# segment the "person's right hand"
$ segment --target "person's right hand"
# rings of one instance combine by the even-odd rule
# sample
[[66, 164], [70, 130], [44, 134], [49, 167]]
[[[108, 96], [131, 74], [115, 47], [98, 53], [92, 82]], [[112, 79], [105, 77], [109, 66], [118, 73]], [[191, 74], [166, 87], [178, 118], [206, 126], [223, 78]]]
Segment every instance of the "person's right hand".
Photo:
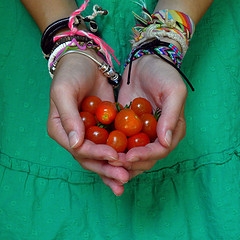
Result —
[[[76, 160], [80, 163], [82, 167], [98, 174], [102, 179], [105, 184], [109, 186], [116, 195], [121, 195], [124, 190], [123, 183], [126, 183], [129, 179], [129, 174], [127, 170], [120, 166], [112, 166], [107, 162], [110, 161], [118, 160], [118, 154], [114, 149], [106, 145], [96, 144], [84, 139], [85, 131], [84, 125], [79, 114], [79, 107], [82, 101], [86, 96], [93, 95], [100, 97], [103, 100], [108, 100], [114, 102], [114, 95], [112, 86], [108, 83], [107, 79], [99, 70], [96, 64], [89, 58], [76, 53], [71, 53], [63, 57], [59, 62], [56, 69], [51, 87], [50, 98], [50, 109], [48, 121], [48, 132], [51, 137], [71, 153]], [[95, 53], [92, 51], [91, 55]]]

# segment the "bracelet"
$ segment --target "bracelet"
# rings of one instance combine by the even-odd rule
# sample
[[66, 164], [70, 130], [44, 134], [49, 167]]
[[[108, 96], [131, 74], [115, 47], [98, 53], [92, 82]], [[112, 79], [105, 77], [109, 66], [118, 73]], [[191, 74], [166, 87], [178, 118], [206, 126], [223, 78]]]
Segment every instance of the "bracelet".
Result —
[[91, 41], [93, 41], [88, 38], [84, 36], [81, 36], [78, 35], [74, 36], [68, 36], [60, 38], [59, 40], [54, 43], [54, 47], [53, 45], [51, 52], [46, 56], [45, 54], [45, 59], [47, 59], [48, 60], [50, 56], [55, 50], [57, 47], [67, 42], [69, 42], [73, 40], [74, 38], [77, 42], [86, 43]]
[[[75, 47], [75, 48], [80, 50], [93, 49], [104, 59], [104, 55], [99, 51], [99, 46], [95, 44], [94, 43], [92, 40], [90, 40], [86, 42], [79, 42], [74, 38], [67, 38], [68, 41], [62, 43], [57, 46], [53, 51], [50, 56], [48, 60], [48, 67], [50, 75], [53, 79], [53, 73], [55, 70], [56, 66], [54, 66], [55, 59], [57, 59], [67, 48], [68, 47]], [[72, 39], [71, 41], [69, 40]]]
[[98, 26], [94, 19], [98, 14], [104, 15], [108, 15], [108, 11], [103, 9], [97, 5], [93, 5], [93, 14], [85, 17], [81, 16], [80, 14], [84, 9], [87, 5], [89, 1], [85, 0], [83, 5], [78, 9], [74, 15], [67, 18], [60, 19], [54, 22], [48, 26], [45, 30], [42, 35], [41, 42], [41, 46], [43, 54], [46, 59], [50, 57], [49, 56], [55, 44], [54, 36], [61, 30], [67, 28], [71, 29], [70, 28], [70, 27], [76, 31], [77, 28], [81, 23], [83, 21], [89, 25], [89, 29], [88, 30], [92, 33], [96, 33], [98, 29]]
[[56, 48], [51, 54], [49, 57], [48, 62], [48, 67], [49, 73], [51, 77], [52, 78], [53, 78], [55, 69], [56, 69], [56, 66], [54, 64], [56, 58], [60, 55], [61, 55], [62, 51], [63, 53], [66, 47], [71, 45], [72, 43], [72, 41], [68, 41], [66, 42], [65, 42], [61, 44], [57, 47]]
[[100, 62], [96, 59], [90, 55], [79, 49], [76, 49], [76, 47], [69, 45], [72, 43], [68, 43], [67, 45], [61, 53], [55, 57], [53, 62], [49, 64], [49, 71], [52, 76], [54, 75], [54, 71], [56, 70], [57, 65], [61, 58], [68, 54], [73, 53], [75, 53], [80, 54], [89, 58], [93, 61], [98, 65], [98, 69], [108, 78], [108, 81], [113, 87], [115, 89], [119, 87], [121, 82], [121, 75], [114, 70], [110, 65], [105, 62]]
[[191, 39], [195, 29], [195, 25], [191, 18], [187, 15], [181, 12], [174, 10], [169, 10], [167, 9], [158, 11], [151, 15], [143, 4], [142, 9], [142, 17], [133, 12], [134, 16], [138, 23], [136, 25], [133, 29], [134, 38], [131, 42], [134, 48], [150, 39], [167, 37], [178, 42], [184, 55], [186, 54], [188, 48], [189, 42]]
[[182, 12], [174, 10], [170, 10], [166, 9], [165, 10], [161, 10], [151, 15], [152, 18], [154, 22], [157, 22], [162, 23], [169, 27], [170, 28], [174, 28], [178, 30], [184, 34], [188, 41], [190, 41], [194, 33], [195, 29], [195, 25], [193, 21], [189, 16]]
[[[159, 52], [157, 47], [155, 46], [167, 46], [167, 44], [170, 44], [157, 39], [154, 40], [154, 41], [143, 44], [137, 48], [133, 50], [130, 54], [129, 61], [129, 66], [127, 80], [127, 84], [130, 84], [130, 80], [131, 74], [132, 64], [134, 59], [135, 53], [137, 53], [140, 49], [140, 51], [145, 50], [152, 52], [166, 62], [176, 69], [181, 75], [185, 80], [193, 92], [194, 90], [194, 88], [191, 83], [185, 75], [176, 64], [173, 63], [164, 57], [162, 56], [161, 51]], [[174, 47], [173, 50], [174, 51], [175, 51]], [[178, 52], [177, 55], [179, 54]], [[140, 55], [139, 57], [141, 57]]]
[[100, 48], [100, 50], [104, 55], [107, 62], [110, 66], [113, 66], [111, 55], [119, 65], [120, 64], [116, 57], [114, 56], [114, 52], [112, 48], [105, 43], [102, 39], [95, 35], [91, 32], [87, 32], [83, 30], [79, 30], [75, 25], [76, 19], [78, 20], [77, 23], [82, 20], [89, 22], [93, 22], [93, 19], [98, 15], [104, 15], [108, 14], [108, 11], [103, 9], [97, 5], [94, 5], [92, 15], [90, 15], [86, 17], [82, 17], [81, 13], [85, 10], [90, 0], [84, 0], [83, 4], [80, 7], [80, 8], [74, 11], [69, 18], [68, 26], [69, 30], [60, 34], [56, 36], [54, 36], [53, 41], [56, 42], [60, 39], [64, 37], [73, 36], [77, 36], [75, 35], [86, 37], [93, 40]]
[[[157, 46], [152, 49], [153, 48], [145, 49], [140, 48], [142, 47], [135, 48], [132, 50], [124, 66], [125, 67], [131, 62], [129, 61], [133, 61], [143, 56], [144, 55], [148, 55], [155, 54], [155, 52], [156, 52], [161, 55], [163, 55], [169, 57], [178, 68], [180, 68], [183, 59], [183, 55], [176, 46], [171, 43], [163, 42], [161, 42], [161, 46]], [[158, 43], [160, 41], [158, 40], [154, 42]]]
[[144, 27], [144, 31], [133, 40], [131, 42], [133, 47], [136, 47], [145, 42], [148, 40], [157, 38], [159, 40], [164, 37], [167, 37], [177, 42], [178, 42], [181, 47], [183, 55], [185, 55], [187, 51], [188, 47], [188, 44], [183, 34], [177, 30], [175, 29], [161, 28], [157, 28], [160, 26], [156, 24], [152, 24], [145, 28]]
[[69, 18], [64, 18], [56, 21], [49, 25], [45, 30], [42, 35], [41, 41], [41, 45], [42, 51], [44, 55], [45, 58], [48, 58], [50, 53], [51, 52], [53, 47], [55, 43], [54, 44], [53, 38], [56, 34], [59, 31], [63, 29], [68, 27], [68, 24]]

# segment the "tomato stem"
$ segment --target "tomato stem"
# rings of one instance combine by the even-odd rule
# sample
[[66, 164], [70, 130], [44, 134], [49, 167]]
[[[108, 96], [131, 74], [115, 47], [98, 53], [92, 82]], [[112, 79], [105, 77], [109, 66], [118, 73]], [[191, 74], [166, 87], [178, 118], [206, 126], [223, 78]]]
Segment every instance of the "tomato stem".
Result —
[[158, 120], [161, 115], [161, 109], [158, 107], [157, 107], [154, 113], [154, 116], [157, 121], [158, 121]]

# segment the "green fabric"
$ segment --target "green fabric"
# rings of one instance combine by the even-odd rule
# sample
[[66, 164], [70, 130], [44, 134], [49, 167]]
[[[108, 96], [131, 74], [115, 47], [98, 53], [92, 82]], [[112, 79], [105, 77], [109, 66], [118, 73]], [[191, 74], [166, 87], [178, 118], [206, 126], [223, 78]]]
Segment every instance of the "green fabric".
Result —
[[[160, 161], [149, 171], [137, 177], [127, 184], [125, 192], [121, 197], [114, 196], [109, 188], [104, 185], [98, 176], [81, 168], [71, 155], [47, 136], [46, 123], [48, 114], [50, 78], [39, 45], [41, 35], [36, 26], [19, 1], [0, 0], [0, 9], [1, 48], [0, 55], [0, 94], [1, 98], [0, 109], [0, 240], [68, 240], [83, 239], [90, 240], [161, 239], [165, 240], [180, 239], [187, 240], [210, 239], [233, 240], [240, 239], [240, 160], [240, 116], [239, 112], [240, 92], [240, 47], [239, 43], [240, 1], [230, 1], [216, 0], [198, 25], [182, 68], [195, 87], [195, 92], [189, 91], [186, 107], [187, 133], [186, 137], [168, 157]], [[118, 58], [123, 62], [130, 49], [131, 26], [134, 22], [131, 10], [138, 11], [137, 5], [131, 1], [99, 1], [90, 1], [90, 5], [96, 3], [109, 10], [109, 15], [104, 19], [98, 19], [102, 36], [114, 49]], [[148, 9], [152, 10], [157, 1], [149, 1]]]

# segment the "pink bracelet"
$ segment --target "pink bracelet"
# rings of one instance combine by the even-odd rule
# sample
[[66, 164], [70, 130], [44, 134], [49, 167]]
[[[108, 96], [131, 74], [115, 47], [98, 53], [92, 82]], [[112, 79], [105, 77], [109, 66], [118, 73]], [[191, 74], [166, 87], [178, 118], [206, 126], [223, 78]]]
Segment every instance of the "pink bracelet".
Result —
[[[80, 7], [80, 8], [73, 12], [69, 18], [69, 24], [68, 22], [69, 31], [65, 32], [54, 37], [53, 39], [54, 43], [63, 37], [80, 35], [78, 36], [84, 36], [90, 39], [91, 39], [100, 47], [101, 51], [104, 55], [108, 64], [112, 67], [113, 65], [111, 57], [112, 54], [112, 56], [118, 64], [120, 64], [116, 57], [115, 57], [113, 49], [103, 41], [103, 40], [92, 33], [91, 32], [87, 32], [83, 30], [79, 30], [75, 25], [75, 20], [79, 21], [80, 20], [76, 17], [79, 16], [82, 18], [81, 14], [86, 8], [89, 2], [89, 0], [85, 0], [83, 4]], [[94, 10], [94, 13], [90, 16], [88, 16], [89, 20], [94, 18], [99, 14], [106, 14], [106, 10]], [[98, 7], [99, 8], [96, 4], [94, 7]]]

